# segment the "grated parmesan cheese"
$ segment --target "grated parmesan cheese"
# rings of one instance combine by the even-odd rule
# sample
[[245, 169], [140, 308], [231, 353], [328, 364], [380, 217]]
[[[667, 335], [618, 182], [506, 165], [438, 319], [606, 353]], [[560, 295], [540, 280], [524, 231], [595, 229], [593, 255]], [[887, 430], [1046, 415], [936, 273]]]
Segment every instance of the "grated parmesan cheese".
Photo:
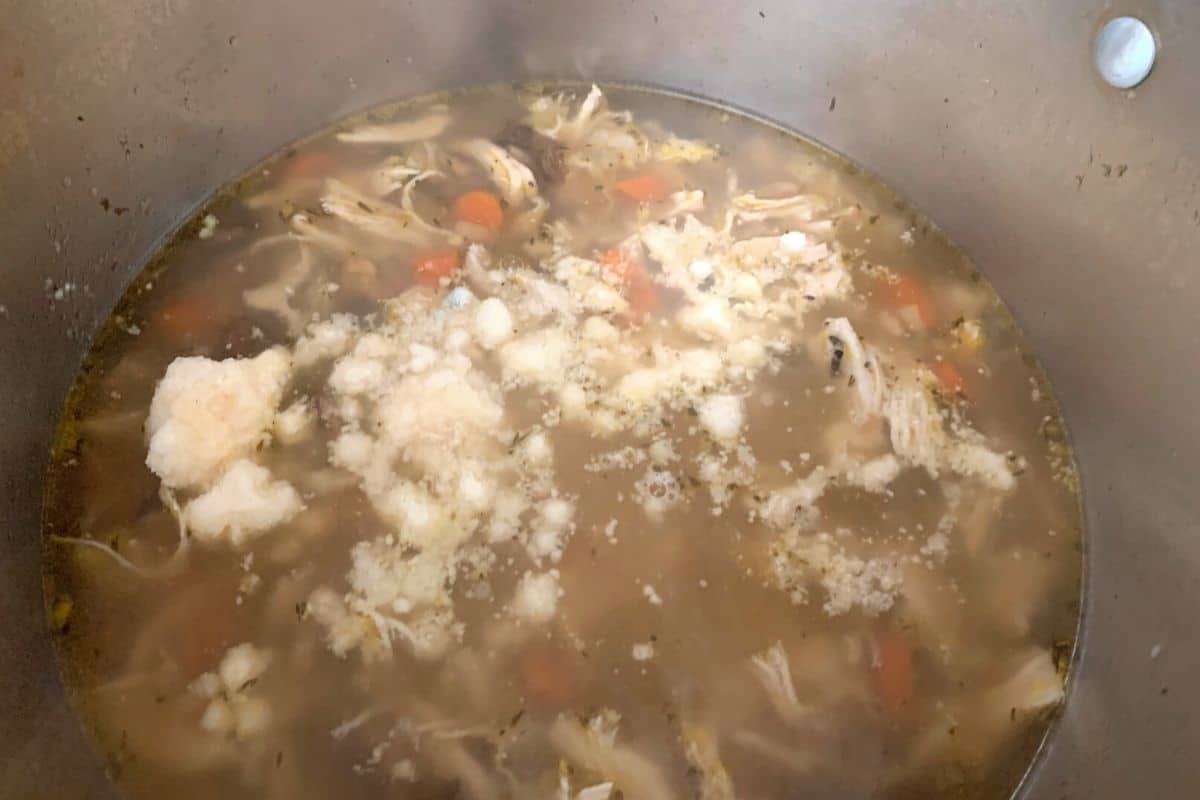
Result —
[[494, 349], [510, 339], [513, 333], [513, 319], [508, 309], [500, 298], [490, 297], [481, 302], [476, 311], [474, 319], [474, 329], [476, 338], [482, 347], [489, 350]]
[[226, 538], [233, 547], [238, 548], [264, 532], [294, 517], [303, 508], [299, 493], [285, 481], [272, 481], [269, 470], [244, 459], [233, 463], [208, 491], [185, 505], [183, 516], [188, 528], [199, 541], [213, 543]]
[[558, 571], [551, 571], [538, 574], [527, 572], [521, 577], [514, 594], [511, 609], [519, 617], [535, 623], [545, 623], [554, 617], [558, 600], [562, 593], [558, 580]]
[[146, 424], [149, 445], [146, 463], [165, 485], [174, 488], [205, 486], [233, 461], [252, 452], [273, 424], [276, 410], [291, 372], [290, 358], [282, 348], [272, 348], [251, 359], [229, 359], [217, 361], [201, 357], [183, 357], [173, 360], [155, 390]]
[[740, 435], [744, 420], [744, 403], [742, 397], [730, 395], [713, 395], [701, 402], [697, 408], [701, 424], [715, 439], [725, 442], [733, 441]]

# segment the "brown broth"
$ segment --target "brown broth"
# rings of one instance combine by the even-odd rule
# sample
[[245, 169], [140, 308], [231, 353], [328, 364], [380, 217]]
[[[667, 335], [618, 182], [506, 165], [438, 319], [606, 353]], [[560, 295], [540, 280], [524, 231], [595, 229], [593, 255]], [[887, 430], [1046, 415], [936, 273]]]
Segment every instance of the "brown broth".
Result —
[[[556, 491], [574, 500], [573, 528], [558, 561], [533, 559], [522, 537], [481, 547], [495, 562], [458, 561], [449, 591], [462, 638], [432, 660], [418, 658], [398, 640], [387, 659], [368, 660], [365, 649], [334, 656], [310, 606], [318, 585], [346, 593], [352, 546], [391, 531], [353, 474], [329, 464], [330, 447], [349, 422], [327, 384], [333, 359], [292, 375], [278, 408], [308, 397], [319, 417], [307, 440], [269, 443], [251, 457], [299, 490], [306, 508], [243, 546], [191, 544], [179, 570], [166, 577], [138, 577], [98, 550], [48, 540], [45, 586], [64, 676], [119, 785], [134, 797], [268, 796], [557, 797], [563, 779], [575, 794], [606, 776], [556, 751], [547, 736], [560, 714], [586, 718], [608, 707], [622, 716], [616, 741], [652, 762], [676, 797], [719, 797], [681, 746], [681, 730], [694, 724], [711, 731], [737, 797], [1009, 797], [1046, 730], [1058, 700], [1000, 708], [1000, 686], [1036, 651], [1049, 653], [1061, 684], [1078, 622], [1082, 537], [1077, 478], [1058, 409], [1036, 362], [1000, 299], [943, 234], [872, 176], [808, 140], [726, 110], [664, 94], [614, 87], [606, 91], [610, 108], [631, 110], [634, 123], [717, 144], [720, 156], [660, 168], [674, 187], [706, 192], [699, 219], [716, 230], [731, 201], [730, 182], [770, 197], [801, 191], [825, 201], [819, 214], [854, 288], [816, 303], [772, 364], [729, 390], [745, 397], [745, 425], [736, 447], [716, 443], [697, 422], [703, 391], [605, 439], [584, 423], [544, 424], [551, 396], [534, 386], [501, 389], [512, 453], [541, 428], [553, 445]], [[253, 245], [293, 230], [297, 212], [353, 242], [353, 254], [312, 247], [314, 266], [289, 299], [307, 321], [340, 313], [388, 318], [381, 301], [414, 286], [411, 262], [427, 249], [357, 231], [320, 211], [326, 186], [304, 174], [354, 176], [422, 146], [341, 143], [335, 132], [420, 117], [445, 103], [452, 122], [434, 141], [448, 153], [465, 138], [496, 138], [526, 114], [520, 98], [565, 87], [475, 89], [378, 109], [287, 149], [214, 198], [136, 279], [94, 344], [62, 415], [50, 470], [45, 519], [47, 534], [96, 540], [151, 571], [176, 548], [177, 526], [146, 463], [146, 410], [168, 365], [179, 356], [248, 357], [297, 339], [280, 315], [246, 307], [242, 294], [287, 271], [299, 244]], [[818, 517], [795, 525], [805, 543], [821, 532], [848, 557], [884, 560], [903, 577], [886, 608], [828, 613], [820, 569], [808, 576], [804, 605], [779, 587], [770, 559], [785, 532], [762, 521], [763, 498], [830, 460], [830, 431], [854, 412], [854, 385], [830, 370], [821, 321], [842, 316], [900, 375], [945, 358], [962, 376], [963, 396], [944, 385], [928, 390], [946, 419], [967, 424], [1008, 460], [1015, 488], [987, 489], [970, 477], [908, 465], [880, 492], [837, 479], [816, 503]], [[615, 182], [637, 171], [619, 167], [540, 183], [549, 215], [574, 229], [569, 251], [588, 260], [625, 238], [655, 206], [622, 201]], [[266, 730], [243, 737], [205, 732], [199, 722], [208, 702], [187, 687], [241, 641], [272, 652], [270, 667], [246, 690], [271, 708]], [[459, 192], [491, 188], [486, 174], [456, 155], [414, 191], [417, 212], [442, 227]], [[517, 624], [507, 606], [522, 573], [555, 569], [562, 593], [551, 621]], [[789, 722], [774, 708], [749, 663], [778, 641], [786, 654], [800, 714]], [[687, 302], [675, 289], [661, 287], [652, 317], [608, 314], [621, 334], [682, 346], [688, 335], [658, 324]], [[680, 486], [681, 503], [657, 516], [638, 503], [652, 440], [674, 442], [663, 468]], [[493, 264], [531, 270], [546, 259], [542, 228], [486, 236]], [[730, 465], [752, 452], [754, 468], [727, 481], [731, 501], [715, 514], [702, 457], [718, 450]], [[901, 642], [911, 661], [911, 696], [893, 709], [886, 665], [888, 642]], [[948, 485], [963, 498], [942, 551], [929, 539], [946, 513]], [[731, 239], [788, 231], [787, 220], [741, 221]], [[633, 466], [585, 467], [629, 446]], [[979, 326], [983, 343], [969, 353], [960, 320]], [[351, 258], [370, 260], [375, 274], [356, 285]], [[489, 381], [501, 374], [485, 354], [475, 357]], [[899, 311], [914, 296], [897, 279], [920, 286], [925, 298]], [[279, 197], [257, 209], [246, 202], [276, 189]], [[653, 645], [651, 659], [631, 657], [638, 645]], [[439, 303], [460, 277], [433, 289]], [[393, 478], [425, 476], [408, 463]], [[535, 512], [527, 508], [519, 526], [526, 536]], [[208, 214], [220, 222], [200, 239]], [[860, 426], [886, 435], [881, 421]]]

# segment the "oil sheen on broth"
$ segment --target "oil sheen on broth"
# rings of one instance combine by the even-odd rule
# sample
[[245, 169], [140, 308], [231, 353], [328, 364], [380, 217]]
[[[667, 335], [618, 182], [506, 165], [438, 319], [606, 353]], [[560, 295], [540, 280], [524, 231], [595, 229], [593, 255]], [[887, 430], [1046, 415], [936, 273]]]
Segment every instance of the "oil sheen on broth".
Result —
[[886, 189], [813, 144], [726, 111], [659, 94], [579, 85], [481, 89], [379, 109], [292, 148], [249, 174], [197, 216], [132, 286], [98, 339], [68, 402], [54, 450], [47, 510], [47, 601], [68, 682], [118, 781], [132, 797], [636, 798], [1008, 797], [1059, 703], [1079, 610], [1081, 529], [1076, 474], [1055, 403], [1005, 308], [953, 246]]

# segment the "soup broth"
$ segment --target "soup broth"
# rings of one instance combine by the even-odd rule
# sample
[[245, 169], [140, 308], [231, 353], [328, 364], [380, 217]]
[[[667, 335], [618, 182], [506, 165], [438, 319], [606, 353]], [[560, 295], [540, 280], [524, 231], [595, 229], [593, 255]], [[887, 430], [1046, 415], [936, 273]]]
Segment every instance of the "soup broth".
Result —
[[131, 797], [680, 798], [1004, 798], [1016, 785], [1059, 702], [1079, 612], [1081, 527], [1077, 480], [1059, 411], [1031, 354], [998, 297], [942, 234], [882, 185], [814, 143], [720, 108], [642, 90], [561, 85], [483, 88], [376, 109], [280, 153], [211, 201], [137, 278], [97, 339], [66, 405], [54, 450], [46, 507], [47, 601], [65, 676], [119, 783]]

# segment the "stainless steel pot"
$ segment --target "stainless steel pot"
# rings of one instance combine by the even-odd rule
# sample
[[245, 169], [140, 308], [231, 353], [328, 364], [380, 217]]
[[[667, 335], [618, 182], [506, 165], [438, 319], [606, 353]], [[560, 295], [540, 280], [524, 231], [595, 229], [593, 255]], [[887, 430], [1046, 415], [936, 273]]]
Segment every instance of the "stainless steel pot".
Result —
[[[350, 111], [433, 88], [524, 77], [581, 77], [651, 83], [732, 102], [806, 132], [866, 165], [914, 201], [967, 250], [1022, 321], [1062, 400], [1081, 464], [1089, 526], [1086, 619], [1081, 657], [1063, 718], [1024, 790], [1029, 799], [1197, 796], [1200, 785], [1200, 641], [1193, 634], [1200, 575], [1200, 423], [1195, 350], [1200, 340], [1200, 174], [1195, 76], [1200, 73], [1200, 5], [1188, 0], [949, 2], [786, 0], [729, 1], [443, 0], [435, 5], [362, 0], [276, 4], [210, 0], [46, 0], [0, 3], [0, 387], [0, 618], [5, 636], [0, 651], [0, 796], [110, 797], [100, 766], [66, 703], [45, 634], [40, 591], [39, 508], [42, 476], [54, 417], [90, 335], [164, 233], [215, 188], [283, 143]], [[1091, 43], [1102, 22], [1118, 13], [1136, 13], [1155, 31], [1162, 52], [1150, 79], [1130, 93], [1110, 88], [1091, 69]]]

